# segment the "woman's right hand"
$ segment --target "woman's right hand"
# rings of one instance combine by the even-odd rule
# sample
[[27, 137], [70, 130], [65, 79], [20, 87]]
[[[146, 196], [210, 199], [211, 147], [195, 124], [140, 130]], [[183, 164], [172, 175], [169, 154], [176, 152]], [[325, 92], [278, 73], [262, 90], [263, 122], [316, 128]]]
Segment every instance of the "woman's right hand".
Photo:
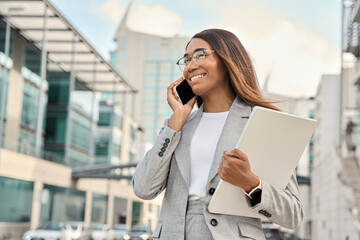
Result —
[[181, 131], [182, 128], [191, 112], [196, 101], [196, 96], [193, 97], [188, 103], [184, 105], [179, 101], [177, 100], [174, 92], [173, 89], [175, 86], [179, 85], [184, 78], [182, 76], [178, 79], [168, 87], [167, 92], [167, 100], [169, 105], [173, 111], [173, 113], [168, 124], [168, 127], [178, 132]]

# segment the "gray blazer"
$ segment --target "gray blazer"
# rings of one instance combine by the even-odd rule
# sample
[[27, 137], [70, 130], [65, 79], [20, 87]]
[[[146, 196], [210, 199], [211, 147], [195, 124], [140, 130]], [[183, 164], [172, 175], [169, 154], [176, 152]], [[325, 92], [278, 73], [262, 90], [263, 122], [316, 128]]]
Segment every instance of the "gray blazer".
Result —
[[[190, 149], [191, 139], [203, 113], [203, 106], [191, 113], [181, 131], [177, 132], [169, 128], [166, 121], [156, 140], [152, 149], [148, 151], [144, 158], [138, 165], [133, 177], [133, 186], [135, 194], [140, 198], [149, 200], [155, 198], [166, 188], [159, 220], [153, 235], [154, 239], [184, 239], [185, 223], [189, 183]], [[208, 226], [215, 240], [220, 239], [261, 239], [265, 240], [260, 219], [238, 216], [215, 214], [209, 212], [207, 208], [212, 194], [220, 179], [216, 172], [224, 150], [230, 150], [234, 149], [251, 113], [251, 107], [243, 102], [240, 98], [236, 97], [231, 107], [224, 127], [217, 146], [207, 182], [203, 212]], [[261, 202], [253, 207], [249, 204], [249, 208], [266, 216], [269, 220], [286, 228], [294, 229], [301, 223], [303, 216], [302, 204], [299, 199], [299, 192], [295, 174], [293, 174], [285, 190], [279, 190], [262, 179], [262, 197]]]

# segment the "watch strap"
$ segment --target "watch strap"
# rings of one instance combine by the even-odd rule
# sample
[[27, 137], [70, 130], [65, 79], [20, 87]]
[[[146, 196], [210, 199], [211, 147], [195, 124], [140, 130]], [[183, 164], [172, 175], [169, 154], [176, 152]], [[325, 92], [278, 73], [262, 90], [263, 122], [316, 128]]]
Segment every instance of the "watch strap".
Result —
[[259, 184], [248, 193], [244, 190], [243, 189], [244, 194], [250, 198], [251, 200], [252, 198], [252, 196], [251, 196], [255, 191], [259, 189], [262, 190], [262, 187], [261, 178]]

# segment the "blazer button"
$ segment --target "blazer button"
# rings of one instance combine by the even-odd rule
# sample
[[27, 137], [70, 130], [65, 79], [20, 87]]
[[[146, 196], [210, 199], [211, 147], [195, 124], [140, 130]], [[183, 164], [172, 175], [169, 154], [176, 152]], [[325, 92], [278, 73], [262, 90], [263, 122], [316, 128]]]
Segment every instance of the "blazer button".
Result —
[[165, 143], [169, 143], [170, 141], [169, 137], [168, 139], [167, 137], [165, 140]]
[[208, 194], [212, 196], [214, 194], [215, 190], [215, 188], [210, 188], [208, 193], [210, 193]]
[[163, 146], [163, 147], [167, 148], [168, 147], [168, 143], [164, 143]]
[[161, 150], [161, 152], [165, 152], [166, 148], [164, 147], [162, 147]]
[[211, 223], [212, 226], [217, 226], [218, 224], [217, 220], [215, 219], [211, 219], [210, 223]]
[[161, 158], [163, 156], [163, 152], [159, 152], [158, 154]]

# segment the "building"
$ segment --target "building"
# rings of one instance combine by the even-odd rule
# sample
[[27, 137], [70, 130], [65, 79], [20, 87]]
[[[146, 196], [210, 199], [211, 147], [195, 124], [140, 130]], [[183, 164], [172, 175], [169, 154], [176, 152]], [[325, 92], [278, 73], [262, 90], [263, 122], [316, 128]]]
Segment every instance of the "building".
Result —
[[342, 134], [341, 121], [347, 108], [344, 108], [344, 98], [348, 97], [352, 92], [348, 89], [347, 94], [342, 97], [341, 92], [341, 83], [347, 85], [346, 79], [341, 79], [339, 75], [323, 75], [318, 88], [316, 99], [316, 105], [315, 118], [319, 121], [319, 126], [316, 131], [314, 140], [315, 152], [314, 165], [311, 177], [312, 189], [311, 193], [312, 211], [312, 239], [359, 239], [358, 232], [354, 219], [351, 213], [352, 203], [351, 205], [352, 194], [346, 182], [345, 157], [341, 152], [341, 144], [345, 139]]
[[139, 91], [138, 95], [127, 95], [122, 101], [128, 102], [132, 100], [132, 105], [127, 105], [126, 112], [132, 112], [136, 120], [142, 123], [145, 131], [143, 142], [153, 143], [161, 128], [165, 119], [171, 116], [172, 112], [171, 108], [167, 105], [167, 87], [173, 82], [183, 75], [176, 64], [177, 60], [184, 54], [185, 47], [190, 38], [176, 36], [169, 38], [134, 31], [129, 28], [128, 23], [129, 14], [134, 1], [131, 2], [119, 25], [116, 33], [114, 39], [116, 43], [116, 49], [110, 53], [111, 57], [111, 63], [124, 74]]
[[[95, 223], [107, 224], [110, 228], [115, 223], [125, 223], [129, 226], [142, 223], [155, 227], [161, 199], [146, 203], [135, 196], [128, 179], [131, 172], [121, 168], [107, 169], [104, 166], [134, 163], [134, 148], [140, 147], [137, 139], [142, 133], [142, 128], [132, 115], [124, 111], [125, 105], [119, 105], [118, 99], [126, 95], [135, 95], [136, 89], [112, 65], [105, 60], [48, 0], [36, 0], [34, 1], [0, 1], [0, 148], [0, 238], [10, 238], [19, 239], [28, 228], [36, 228], [40, 223], [67, 221], [81, 221], [88, 225]], [[84, 171], [90, 168], [99, 176], [84, 177]], [[108, 171], [100, 176], [99, 169]]]

